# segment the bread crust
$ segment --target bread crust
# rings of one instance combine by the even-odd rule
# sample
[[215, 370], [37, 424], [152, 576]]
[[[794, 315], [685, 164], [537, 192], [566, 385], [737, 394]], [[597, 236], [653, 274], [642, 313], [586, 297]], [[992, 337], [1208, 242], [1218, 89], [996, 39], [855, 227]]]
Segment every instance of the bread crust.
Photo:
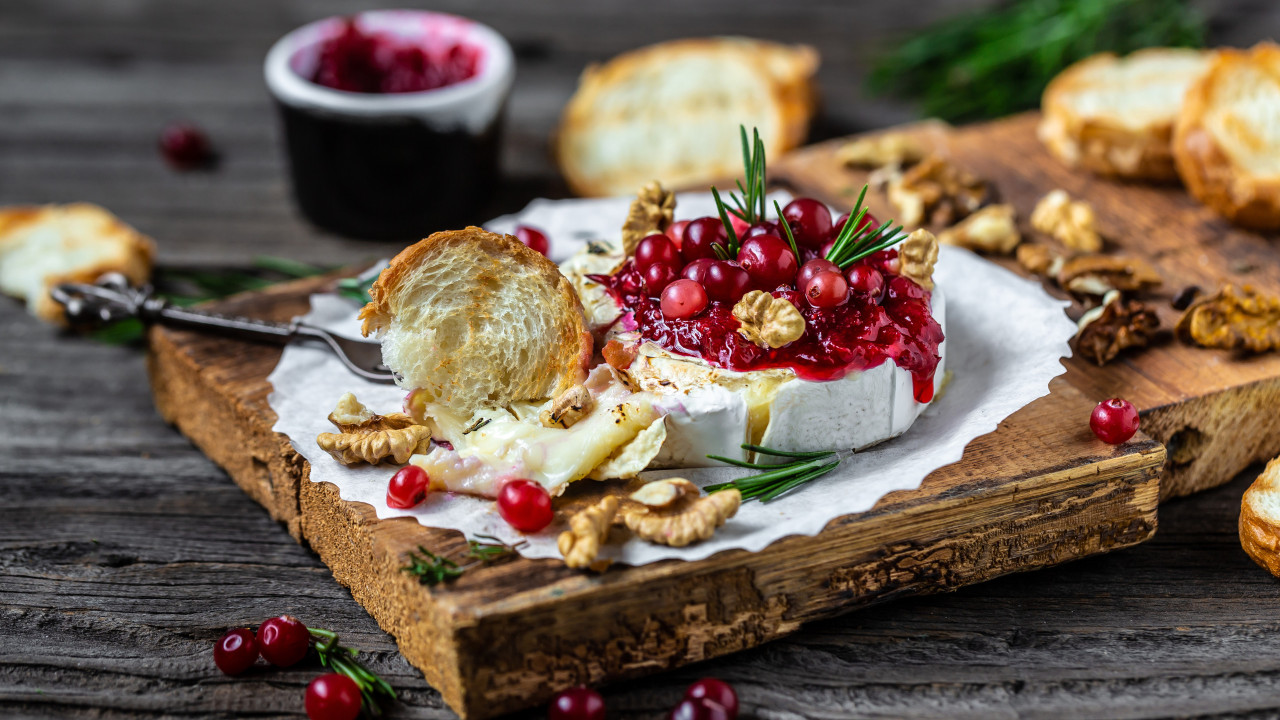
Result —
[[[591, 124], [599, 95], [614, 84], [627, 81], [645, 67], [673, 61], [687, 55], [733, 53], [736, 60], [755, 65], [757, 75], [767, 81], [772, 108], [782, 129], [780, 136], [764, 138], [768, 155], [776, 156], [803, 143], [807, 136], [809, 124], [816, 109], [817, 97], [813, 81], [819, 62], [817, 51], [806, 45], [793, 46], [744, 38], [717, 37], [676, 40], [648, 46], [621, 54], [602, 64], [590, 64], [581, 75], [578, 88], [565, 107], [553, 143], [556, 160], [567, 183], [574, 193], [583, 196], [602, 196], [632, 193], [637, 188], [593, 179], [584, 175], [567, 139]], [[695, 178], [665, 177], [658, 179], [677, 188], [689, 186]], [[717, 179], [712, 177], [698, 177], [697, 181]]]
[[[385, 331], [398, 311], [395, 302], [403, 284], [411, 281], [416, 271], [424, 265], [455, 254], [483, 255], [515, 262], [522, 269], [535, 274], [547, 295], [528, 298], [529, 302], [554, 308], [559, 337], [552, 338], [551, 360], [540, 367], [491, 368], [476, 367], [476, 373], [502, 372], [504, 376], [519, 376], [524, 380], [518, 385], [529, 392], [526, 397], [494, 397], [498, 405], [554, 396], [581, 382], [592, 357], [593, 339], [587, 328], [581, 302], [570, 283], [553, 263], [512, 236], [495, 234], [473, 226], [461, 230], [438, 232], [405, 249], [392, 259], [370, 288], [371, 301], [359, 312], [364, 336]], [[477, 283], [470, 289], [473, 311], [482, 312], [488, 300], [503, 291], [501, 277], [476, 277]], [[508, 344], [511, 338], [504, 336], [474, 338], [477, 343]], [[449, 359], [445, 359], [433, 369], [436, 373], [445, 370]], [[501, 271], [499, 262], [492, 266]]]
[[1238, 528], [1242, 548], [1254, 561], [1275, 576], [1280, 577], [1280, 526], [1277, 522], [1280, 518], [1269, 518], [1263, 508], [1264, 497], [1280, 495], [1280, 457], [1272, 460], [1245, 493], [1242, 499]]
[[1079, 110], [1076, 99], [1094, 89], [1108, 70], [1122, 63], [1158, 63], [1170, 59], [1184, 61], [1188, 55], [1210, 56], [1204, 51], [1167, 48], [1152, 48], [1137, 51], [1123, 58], [1111, 53], [1100, 53], [1073, 64], [1056, 76], [1046, 88], [1042, 97], [1043, 118], [1039, 130], [1039, 137], [1052, 154], [1069, 166], [1082, 168], [1107, 176], [1158, 181], [1176, 181], [1178, 177], [1171, 145], [1176, 115], [1156, 118], [1136, 129], [1123, 122], [1119, 111], [1111, 114], [1099, 113], [1084, 115]]
[[[1236, 224], [1262, 230], [1280, 229], [1280, 176], [1257, 176], [1231, 159], [1206, 123], [1207, 117], [1218, 109], [1214, 104], [1232, 100], [1218, 96], [1233, 74], [1254, 66], [1280, 87], [1280, 47], [1271, 43], [1262, 43], [1249, 50], [1225, 49], [1219, 52], [1207, 71], [1189, 89], [1175, 129], [1173, 148], [1178, 173], [1191, 195]], [[1280, 152], [1280, 147], [1268, 147], [1259, 151]]]

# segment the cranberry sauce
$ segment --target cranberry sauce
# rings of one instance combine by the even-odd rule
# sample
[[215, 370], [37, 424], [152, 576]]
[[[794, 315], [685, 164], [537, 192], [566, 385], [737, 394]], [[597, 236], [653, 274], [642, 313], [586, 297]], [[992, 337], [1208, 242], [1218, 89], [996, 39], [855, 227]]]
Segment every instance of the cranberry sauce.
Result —
[[491, 196], [497, 178], [501, 112], [479, 135], [463, 129], [440, 131], [415, 118], [390, 116], [366, 119], [336, 115], [279, 103], [295, 195], [304, 216], [323, 228], [351, 237], [386, 240], [416, 240], [436, 231], [472, 222]]
[[792, 286], [773, 290], [773, 296], [786, 298], [799, 309], [807, 323], [803, 337], [779, 349], [762, 348], [738, 334], [739, 321], [732, 316], [732, 303], [712, 301], [702, 313], [690, 319], [674, 319], [663, 316], [658, 299], [647, 296], [643, 279], [630, 260], [612, 276], [590, 276], [603, 284], [621, 306], [631, 309], [642, 337], [672, 352], [699, 357], [716, 366], [736, 371], [789, 367], [801, 378], [817, 381], [837, 380], [851, 372], [869, 370], [889, 359], [912, 374], [915, 400], [924, 403], [933, 399], [933, 377], [940, 359], [938, 349], [944, 338], [942, 330], [930, 311], [930, 294], [912, 281], [889, 272], [897, 250], [886, 250], [860, 262], [881, 271], [889, 280], [877, 297], [853, 293], [848, 301], [834, 308], [815, 308]]
[[401, 93], [433, 90], [471, 79], [478, 71], [480, 51], [464, 43], [452, 42], [437, 48], [425, 48], [386, 34], [364, 32], [353, 19], [347, 18], [341, 32], [324, 41], [319, 48], [318, 63], [308, 79], [320, 85], [343, 91], [365, 93]]

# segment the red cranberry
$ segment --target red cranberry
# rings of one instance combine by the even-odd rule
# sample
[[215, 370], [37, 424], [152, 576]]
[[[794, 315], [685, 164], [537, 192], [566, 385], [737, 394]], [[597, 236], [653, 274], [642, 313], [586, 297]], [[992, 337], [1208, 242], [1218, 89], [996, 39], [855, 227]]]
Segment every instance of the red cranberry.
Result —
[[713, 248], [714, 243], [724, 244], [727, 236], [723, 225], [719, 218], [711, 217], [703, 217], [690, 221], [685, 228], [681, 245], [681, 253], [687, 263], [703, 258], [713, 259], [717, 257]]
[[546, 235], [540, 230], [531, 226], [519, 225], [515, 229], [514, 233], [515, 237], [528, 247], [545, 256], [549, 253], [549, 241]]
[[682, 272], [682, 277], [701, 283], [705, 279], [707, 270], [718, 260], [706, 258], [701, 258], [686, 265]]
[[681, 220], [675, 222], [667, 229], [666, 233], [679, 250], [682, 243], [685, 229], [690, 222], [689, 220]]
[[763, 220], [749, 226], [740, 236], [740, 240], [762, 235], [772, 235], [781, 238], [783, 233], [780, 227], [777, 223], [767, 220]]
[[730, 720], [736, 719], [739, 712], [739, 703], [736, 693], [728, 683], [715, 678], [705, 678], [696, 682], [687, 689], [684, 697], [694, 699], [705, 698], [719, 704], [728, 713]]
[[669, 720], [733, 720], [734, 716], [730, 714], [726, 708], [707, 698], [686, 698], [679, 702], [668, 716]]
[[820, 247], [827, 241], [832, 225], [830, 212], [824, 204], [812, 198], [797, 198], [783, 208], [783, 216], [790, 226], [797, 243], [812, 247]]
[[879, 298], [885, 287], [884, 277], [878, 270], [864, 265], [853, 265], [845, 274], [851, 291], [863, 295], [874, 298]]
[[542, 530], [552, 522], [554, 515], [550, 494], [539, 484], [529, 479], [514, 479], [506, 482], [499, 491], [497, 499], [497, 506], [502, 517], [514, 528], [522, 532], [532, 533]]
[[735, 234], [740, 240], [750, 226], [747, 222], [736, 215], [732, 213], [728, 213], [728, 217]]
[[834, 263], [824, 258], [815, 258], [803, 264], [798, 272], [796, 279], [796, 287], [801, 290], [806, 286], [813, 276], [819, 272], [827, 271], [834, 272], [840, 272], [839, 267]]
[[907, 277], [899, 276], [894, 276], [889, 280], [887, 288], [887, 298], [894, 300], [916, 300], [923, 299], [925, 294], [924, 289]]
[[215, 644], [214, 653], [214, 663], [224, 674], [232, 676], [241, 674], [254, 664], [259, 655], [257, 642], [253, 632], [245, 628], [237, 628], [229, 631]]
[[742, 268], [728, 261], [715, 261], [707, 270], [702, 282], [707, 294], [711, 300], [729, 303], [736, 303], [749, 289], [751, 282], [750, 275]]
[[1121, 444], [1129, 440], [1139, 428], [1139, 414], [1131, 403], [1119, 398], [1112, 398], [1098, 404], [1091, 413], [1090, 426], [1095, 435], [1104, 442], [1115, 445]]
[[361, 693], [358, 684], [348, 676], [336, 673], [329, 673], [318, 677], [311, 681], [307, 688], [305, 698], [305, 708], [309, 720], [354, 720], [360, 713], [362, 701]]
[[683, 265], [679, 251], [675, 244], [664, 234], [654, 234], [646, 237], [640, 241], [635, 250], [635, 267], [642, 272], [656, 264], [664, 264], [678, 267]]
[[838, 306], [844, 303], [848, 297], [848, 284], [842, 273], [830, 271], [822, 271], [813, 275], [804, 288], [804, 294], [809, 303], [815, 307], [822, 308], [829, 308]]
[[744, 241], [738, 255], [738, 261], [760, 288], [772, 289], [784, 285], [789, 285], [794, 281], [798, 268], [797, 260], [789, 244], [777, 236], [769, 235], [756, 235]]
[[409, 465], [402, 468], [394, 474], [389, 483], [386, 500], [389, 507], [397, 509], [406, 509], [414, 507], [423, 501], [428, 493], [429, 483], [429, 477], [423, 469], [414, 465]]
[[563, 691], [554, 696], [548, 710], [548, 720], [605, 720], [605, 704], [603, 698], [598, 692], [586, 687], [575, 687]]
[[680, 276], [675, 265], [660, 263], [649, 266], [643, 273], [646, 288], [651, 297], [659, 297], [666, 287]]
[[[835, 223], [831, 231], [831, 235], [833, 239], [840, 234], [851, 217], [850, 213], [844, 213]], [[879, 223], [873, 215], [868, 212], [863, 216], [863, 220], [855, 230], [860, 230], [869, 226], [874, 229], [879, 227]]]
[[213, 154], [211, 145], [206, 134], [196, 126], [184, 123], [177, 123], [164, 128], [159, 139], [159, 147], [163, 156], [170, 166], [178, 170], [191, 170], [207, 166], [213, 161]]
[[267, 619], [259, 626], [256, 637], [262, 657], [274, 665], [281, 667], [288, 667], [297, 663], [306, 655], [309, 645], [310, 635], [305, 625], [296, 618], [286, 615]]
[[686, 319], [694, 317], [703, 311], [708, 303], [708, 296], [704, 288], [698, 282], [688, 279], [679, 279], [669, 284], [661, 294], [660, 308], [664, 316], [670, 319]]

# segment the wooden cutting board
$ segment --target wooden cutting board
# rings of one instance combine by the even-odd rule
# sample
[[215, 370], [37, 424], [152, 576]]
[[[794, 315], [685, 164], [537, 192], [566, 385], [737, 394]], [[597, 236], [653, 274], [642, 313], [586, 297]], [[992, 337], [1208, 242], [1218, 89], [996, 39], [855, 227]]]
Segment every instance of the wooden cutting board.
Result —
[[[1280, 294], [1280, 239], [1236, 228], [1186, 194], [1181, 185], [1150, 185], [1110, 180], [1067, 168], [1048, 153], [1035, 136], [1039, 113], [1028, 113], [1003, 120], [958, 128], [931, 121], [906, 128], [977, 175], [992, 182], [1002, 202], [1014, 204], [1023, 238], [1036, 238], [1027, 220], [1037, 201], [1056, 187], [1093, 204], [1107, 251], [1144, 257], [1161, 272], [1164, 287], [1142, 299], [1159, 314], [1164, 332], [1153, 347], [1124, 355], [1102, 368], [1079, 356], [1068, 360], [1065, 381], [1095, 402], [1118, 395], [1132, 401], [1140, 412], [1144, 432], [1167, 446], [1168, 461], [1161, 478], [1161, 498], [1179, 497], [1225, 483], [1251, 464], [1280, 455], [1280, 352], [1251, 356], [1189, 346], [1173, 339], [1171, 331], [1181, 313], [1169, 303], [1181, 289], [1194, 285], [1211, 294], [1225, 283], [1251, 284], [1272, 294]], [[841, 207], [852, 206], [869, 173], [843, 167], [835, 155], [846, 139], [806, 147], [770, 165], [770, 176]], [[881, 192], [868, 193], [871, 211], [883, 218], [895, 214]], [[1025, 276], [1012, 259], [994, 259]], [[1076, 305], [1073, 318], [1083, 311]]]
[[[149, 369], [158, 409], [298, 539], [309, 544], [381, 626], [394, 635], [405, 655], [454, 709], [467, 718], [483, 718], [542, 703], [564, 686], [618, 681], [741, 650], [794, 631], [806, 622], [903, 596], [951, 590], [1011, 572], [1040, 568], [1142, 542], [1154, 533], [1164, 446], [1141, 433], [1120, 448], [1099, 443], [1088, 430], [1087, 418], [1096, 398], [1110, 394], [1064, 378], [1053, 381], [1050, 394], [1011, 416], [994, 432], [971, 443], [961, 461], [932, 473], [916, 491], [890, 493], [868, 512], [838, 518], [816, 537], [784, 539], [757, 553], [733, 551], [695, 562], [668, 561], [636, 568], [616, 567], [603, 574], [567, 570], [559, 561], [518, 559], [472, 570], [449, 584], [428, 588], [400, 570], [407, 552], [420, 545], [459, 560], [466, 547], [461, 533], [423, 527], [410, 518], [379, 521], [369, 506], [340, 500], [334, 486], [308, 481], [308, 465], [272, 427], [267, 376], [279, 358], [280, 349], [158, 328], [150, 333]], [[218, 303], [217, 311], [281, 320], [306, 312], [308, 294], [333, 281], [314, 278]], [[811, 184], [804, 192], [828, 192], [847, 205], [842, 186]], [[968, 129], [962, 137], [990, 138], [1004, 133], [996, 123], [988, 135]], [[821, 146], [813, 151], [815, 167], [829, 158]], [[1041, 189], [1016, 187], [1020, 197], [1033, 198]], [[1007, 128], [1029, 132], [1029, 123], [1014, 120]], [[1025, 181], [1016, 174], [1009, 190]]]

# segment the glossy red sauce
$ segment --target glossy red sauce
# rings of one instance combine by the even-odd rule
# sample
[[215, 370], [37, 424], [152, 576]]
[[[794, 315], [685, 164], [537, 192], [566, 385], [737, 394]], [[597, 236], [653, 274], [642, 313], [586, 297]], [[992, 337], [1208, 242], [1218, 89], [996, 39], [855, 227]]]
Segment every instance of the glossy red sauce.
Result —
[[478, 71], [480, 52], [478, 48], [457, 42], [429, 50], [389, 35], [364, 32], [352, 19], [347, 19], [341, 32], [324, 41], [320, 48], [318, 65], [310, 80], [324, 86], [344, 91], [364, 93], [402, 93], [427, 91], [459, 83], [474, 77]]
[[771, 294], [790, 300], [806, 319], [806, 332], [800, 339], [778, 349], [762, 348], [738, 334], [739, 321], [732, 315], [732, 304], [712, 301], [704, 312], [691, 319], [669, 319], [662, 315], [657, 298], [647, 296], [640, 275], [630, 261], [612, 276], [596, 275], [591, 278], [604, 285], [620, 306], [631, 310], [642, 337], [673, 353], [701, 358], [715, 366], [739, 372], [772, 368], [790, 368], [803, 380], [828, 381], [842, 378], [850, 372], [870, 370], [889, 359], [912, 374], [915, 400], [924, 404], [933, 398], [933, 379], [940, 359], [938, 349], [945, 336], [930, 310], [930, 294], [911, 280], [889, 273], [890, 261], [896, 259], [897, 250], [886, 250], [861, 262], [884, 272], [887, 282], [881, 297], [853, 296], [844, 305], [827, 309], [813, 308], [795, 288], [779, 288]]

